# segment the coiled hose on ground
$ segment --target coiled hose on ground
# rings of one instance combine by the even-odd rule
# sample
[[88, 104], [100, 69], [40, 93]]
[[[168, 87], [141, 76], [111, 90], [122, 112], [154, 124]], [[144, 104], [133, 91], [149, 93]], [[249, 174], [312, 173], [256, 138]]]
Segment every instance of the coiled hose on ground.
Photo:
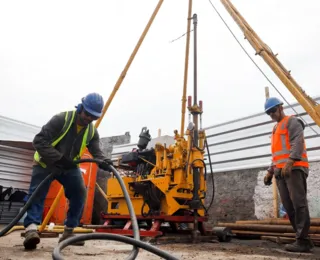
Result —
[[[144, 242], [140, 241], [140, 237], [138, 224], [131, 200], [124, 183], [120, 175], [115, 168], [111, 165], [109, 165], [110, 171], [113, 172], [119, 182], [125, 198], [129, 211], [130, 216], [132, 223], [134, 238], [126, 237], [121, 235], [111, 234], [104, 234], [98, 233], [86, 234], [73, 237], [69, 238], [58, 244], [58, 245], [54, 250], [51, 257], [55, 260], [63, 260], [64, 258], [61, 254], [61, 250], [77, 241], [92, 240], [112, 240], [121, 242], [133, 245], [133, 248], [130, 254], [126, 259], [129, 260], [133, 260], [137, 257], [138, 253], [138, 247], [143, 249], [159, 256], [165, 259], [172, 260], [177, 260], [177, 258], [164, 251], [157, 248]], [[33, 200], [37, 195], [38, 192], [45, 183], [50, 179], [54, 178], [56, 174], [59, 174], [60, 170], [56, 169], [42, 181], [30, 197], [23, 208], [15, 218], [4, 229], [0, 231], [0, 237], [4, 235], [15, 225], [16, 225], [21, 218], [25, 213], [31, 204]], [[82, 159], [75, 162], [75, 163], [79, 163], [90, 162], [99, 164], [103, 161], [95, 159]]]

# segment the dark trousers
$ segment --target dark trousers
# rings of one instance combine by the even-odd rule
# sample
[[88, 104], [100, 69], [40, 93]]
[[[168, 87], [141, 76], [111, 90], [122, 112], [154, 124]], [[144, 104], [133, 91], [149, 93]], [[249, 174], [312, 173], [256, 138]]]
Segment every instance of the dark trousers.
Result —
[[[73, 228], [78, 226], [82, 215], [85, 203], [86, 197], [86, 189], [82, 175], [79, 168], [78, 168], [63, 172], [61, 175], [57, 175], [55, 179], [63, 185], [65, 193], [65, 195], [69, 202], [69, 208], [67, 213], [67, 217], [64, 224], [68, 227]], [[39, 225], [41, 223], [42, 219], [44, 204], [45, 199], [53, 179], [49, 181], [43, 186], [38, 195], [28, 209], [26, 218], [24, 220], [24, 226], [26, 227], [31, 224], [35, 224]], [[31, 195], [41, 182], [51, 173], [49, 169], [37, 165], [33, 167], [30, 187], [29, 192], [29, 197]]]
[[283, 205], [288, 215], [291, 224], [293, 228], [296, 233], [296, 238], [300, 240], [308, 239], [308, 234], [310, 226], [310, 218], [307, 199], [307, 186], [306, 181], [307, 175], [303, 171], [298, 169], [293, 169], [290, 176], [283, 178], [277, 178], [277, 184], [281, 199]]

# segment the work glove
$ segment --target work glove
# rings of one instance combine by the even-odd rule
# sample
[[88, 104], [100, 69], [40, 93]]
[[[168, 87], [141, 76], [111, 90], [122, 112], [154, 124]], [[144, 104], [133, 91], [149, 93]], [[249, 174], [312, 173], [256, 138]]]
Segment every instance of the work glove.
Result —
[[108, 159], [103, 160], [99, 165], [99, 168], [106, 171], [110, 171], [110, 167], [109, 167], [110, 165], [113, 166], [113, 164], [112, 160]]
[[62, 156], [60, 160], [56, 161], [55, 164], [58, 168], [61, 168], [67, 170], [73, 169], [77, 168], [77, 165], [71, 160], [64, 156]]
[[287, 177], [291, 175], [292, 168], [294, 163], [294, 160], [290, 159], [289, 159], [285, 165], [283, 169], [282, 167], [281, 174], [282, 177]]
[[268, 171], [264, 178], [264, 183], [266, 186], [270, 186], [272, 183], [273, 174]]

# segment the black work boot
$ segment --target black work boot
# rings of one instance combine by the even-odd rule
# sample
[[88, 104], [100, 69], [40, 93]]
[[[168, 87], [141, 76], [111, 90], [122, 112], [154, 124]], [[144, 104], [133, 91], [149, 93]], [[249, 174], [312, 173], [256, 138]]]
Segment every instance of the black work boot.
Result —
[[291, 252], [303, 252], [307, 253], [310, 252], [313, 247], [313, 244], [311, 240], [305, 239], [303, 240], [299, 239], [294, 242], [295, 243], [290, 244], [286, 244], [285, 246], [285, 250]]
[[312, 240], [310, 238], [309, 243], [310, 249], [311, 251], [314, 247], [314, 244]]
[[[64, 232], [60, 238], [59, 241], [59, 243], [71, 237], [75, 236], [75, 234], [73, 232], [73, 228], [67, 228], [67, 226], [64, 230]], [[86, 241], [80, 241], [76, 242], [70, 245], [79, 246], [84, 246], [85, 242]]]
[[23, 243], [24, 246], [26, 250], [32, 250], [36, 249], [38, 243], [39, 245], [40, 241], [40, 237], [37, 231], [38, 230], [30, 230], [25, 233], [25, 239]]

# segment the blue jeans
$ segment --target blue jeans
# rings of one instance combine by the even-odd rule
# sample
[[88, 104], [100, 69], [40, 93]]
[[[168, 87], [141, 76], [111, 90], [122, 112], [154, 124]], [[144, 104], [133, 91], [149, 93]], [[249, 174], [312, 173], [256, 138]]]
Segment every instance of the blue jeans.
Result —
[[[67, 218], [64, 224], [68, 227], [73, 228], [78, 226], [82, 215], [84, 206], [86, 199], [86, 190], [83, 178], [80, 169], [77, 168], [66, 171], [55, 177], [55, 178], [64, 188], [66, 198], [69, 200], [69, 208], [67, 214]], [[24, 220], [24, 226], [26, 227], [32, 223], [38, 225], [42, 222], [42, 218], [44, 206], [44, 202], [50, 187], [51, 183], [54, 179], [48, 181], [42, 188], [28, 210], [26, 218]], [[33, 168], [31, 181], [29, 191], [29, 196], [31, 196], [34, 191], [43, 180], [51, 173], [49, 169], [43, 168], [39, 165], [34, 165]]]

